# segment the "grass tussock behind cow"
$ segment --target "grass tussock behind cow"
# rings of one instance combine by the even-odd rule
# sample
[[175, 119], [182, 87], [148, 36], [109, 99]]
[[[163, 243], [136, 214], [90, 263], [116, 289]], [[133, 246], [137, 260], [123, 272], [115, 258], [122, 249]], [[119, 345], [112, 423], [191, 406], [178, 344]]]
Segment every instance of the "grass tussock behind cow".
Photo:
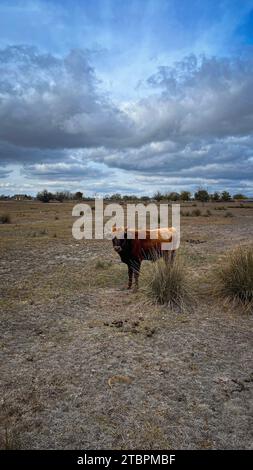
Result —
[[0, 215], [0, 224], [7, 224], [11, 223], [11, 219], [9, 214], [5, 213], [5, 214]]
[[152, 302], [166, 306], [168, 306], [173, 309], [183, 310], [191, 305], [194, 299], [193, 294], [193, 287], [183, 262], [181, 258], [176, 258], [172, 264], [165, 263], [163, 259], [157, 261], [148, 269], [145, 277], [143, 290], [146, 295]]
[[214, 292], [217, 297], [223, 297], [226, 301], [236, 303], [246, 308], [246, 310], [253, 310], [253, 246], [240, 246], [226, 256], [226, 261], [214, 272]]

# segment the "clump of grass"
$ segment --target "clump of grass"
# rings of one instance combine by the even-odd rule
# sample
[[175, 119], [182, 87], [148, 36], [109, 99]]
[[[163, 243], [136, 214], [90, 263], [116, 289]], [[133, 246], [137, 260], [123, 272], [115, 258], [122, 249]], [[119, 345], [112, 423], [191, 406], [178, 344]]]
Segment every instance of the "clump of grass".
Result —
[[0, 216], [0, 224], [7, 224], [11, 223], [11, 219], [9, 214], [3, 214], [1, 215]]
[[229, 218], [230, 217], [234, 217], [233, 213], [229, 211], [227, 211], [224, 216], [227, 218], [228, 217]]
[[[191, 213], [188, 209], [188, 211], [181, 211], [181, 216], [185, 217], [196, 216], [200, 216], [201, 214], [201, 213], [200, 209], [194, 209]], [[211, 216], [211, 213], [210, 214]]]
[[181, 215], [185, 217], [189, 217], [191, 215], [189, 211], [181, 211]]
[[3, 430], [3, 434], [4, 435], [0, 436], [0, 443], [1, 449], [6, 450], [15, 450], [20, 449], [20, 443], [18, 437], [14, 431], [9, 429], [8, 425], [6, 423]]
[[205, 215], [204, 213], [204, 217], [210, 217], [212, 214], [210, 210], [208, 209], [207, 208]]
[[45, 235], [49, 234], [48, 233], [46, 229], [43, 229], [39, 230], [38, 234], [42, 236]]
[[195, 209], [193, 210], [191, 215], [194, 216], [199, 217], [197, 216], [201, 216], [201, 210], [199, 209]]
[[104, 269], [108, 268], [111, 263], [105, 262], [101, 260], [98, 260], [95, 265], [95, 269]]
[[224, 206], [218, 206], [214, 208], [214, 210], [221, 211], [221, 210], [225, 210], [228, 209]]
[[144, 291], [148, 298], [152, 300], [153, 302], [173, 308], [178, 308], [181, 310], [188, 304], [191, 299], [193, 299], [191, 285], [184, 266], [181, 260], [176, 259], [173, 264], [166, 264], [162, 258], [153, 264], [144, 282]]
[[252, 309], [253, 305], [253, 246], [247, 247], [239, 247], [234, 250], [227, 256], [224, 264], [216, 271], [216, 275], [214, 280], [215, 284], [214, 289], [216, 295], [222, 297], [226, 300], [242, 304], [248, 308]]
[[59, 220], [59, 216], [55, 215], [55, 220]]
[[46, 229], [42, 229], [36, 232], [37, 231], [35, 231], [31, 233], [31, 237], [35, 238], [36, 237], [43, 236], [48, 234], [48, 231]]

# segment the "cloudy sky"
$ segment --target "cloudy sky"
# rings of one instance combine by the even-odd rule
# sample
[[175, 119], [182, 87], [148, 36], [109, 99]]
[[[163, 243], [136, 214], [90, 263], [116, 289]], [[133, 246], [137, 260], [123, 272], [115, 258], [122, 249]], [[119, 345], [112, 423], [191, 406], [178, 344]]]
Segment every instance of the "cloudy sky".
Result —
[[114, 193], [153, 194], [157, 189], [164, 191], [194, 190], [201, 185], [211, 191], [225, 189], [253, 196], [253, 0], [11, 0], [0, 0], [0, 194], [27, 193], [33, 194], [44, 188], [51, 190], [81, 190], [88, 195]]

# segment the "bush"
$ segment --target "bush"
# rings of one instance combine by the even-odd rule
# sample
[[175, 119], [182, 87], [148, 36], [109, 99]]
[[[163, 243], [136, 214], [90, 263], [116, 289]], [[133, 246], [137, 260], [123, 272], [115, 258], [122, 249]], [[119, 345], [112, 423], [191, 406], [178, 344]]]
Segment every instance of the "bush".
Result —
[[199, 189], [194, 195], [195, 200], [202, 202], [204, 205], [204, 203], [209, 201], [210, 197], [207, 191], [208, 190], [202, 189], [204, 188], [199, 188]]
[[221, 194], [220, 200], [223, 201], [229, 201], [231, 200], [231, 196], [229, 192], [227, 191], [223, 191]]
[[7, 224], [11, 223], [10, 215], [8, 214], [2, 214], [4, 215], [0, 215], [0, 224]]
[[215, 282], [215, 291], [216, 295], [220, 296], [230, 301], [243, 303], [251, 307], [253, 306], [253, 246], [248, 247], [240, 247], [232, 251], [226, 258], [225, 264], [216, 271]]
[[234, 195], [233, 198], [233, 199], [238, 200], [242, 200], [247, 199], [247, 196], [246, 196], [241, 193], [238, 193]]
[[95, 265], [95, 269], [107, 269], [110, 265], [111, 267], [111, 261], [108, 262], [108, 261], [97, 260], [96, 264]]
[[145, 284], [144, 290], [147, 296], [153, 301], [162, 305], [166, 305], [172, 307], [179, 307], [181, 310], [192, 297], [189, 280], [186, 274], [184, 266], [180, 260], [176, 259], [173, 264], [166, 264], [162, 258], [153, 264], [149, 271]]
[[234, 217], [233, 213], [229, 211], [228, 210], [225, 214], [225, 217]]
[[36, 197], [37, 199], [38, 200], [44, 203], [48, 203], [49, 201], [54, 199], [54, 195], [50, 192], [49, 193], [46, 189], [44, 190], [43, 191], [38, 193]]
[[[201, 213], [200, 209], [194, 209], [191, 213], [188, 209], [188, 211], [181, 211], [181, 216], [185, 217], [196, 216], [200, 216], [201, 214]], [[207, 211], [207, 213], [209, 212], [208, 216], [211, 215], [210, 211]]]
[[196, 217], [201, 216], [201, 212], [200, 209], [195, 209], [193, 210], [191, 215], [194, 216], [198, 216]]
[[107, 267], [106, 263], [100, 260], [99, 259], [96, 263], [95, 268], [98, 269], [103, 269]]

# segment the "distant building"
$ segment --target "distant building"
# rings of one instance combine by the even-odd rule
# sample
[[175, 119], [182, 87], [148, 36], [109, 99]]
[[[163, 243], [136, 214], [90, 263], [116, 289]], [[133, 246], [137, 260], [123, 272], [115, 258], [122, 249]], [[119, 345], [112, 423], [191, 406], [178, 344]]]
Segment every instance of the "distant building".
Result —
[[33, 198], [30, 196], [25, 195], [27, 194], [17, 194], [15, 195], [11, 198], [17, 201], [31, 200]]

